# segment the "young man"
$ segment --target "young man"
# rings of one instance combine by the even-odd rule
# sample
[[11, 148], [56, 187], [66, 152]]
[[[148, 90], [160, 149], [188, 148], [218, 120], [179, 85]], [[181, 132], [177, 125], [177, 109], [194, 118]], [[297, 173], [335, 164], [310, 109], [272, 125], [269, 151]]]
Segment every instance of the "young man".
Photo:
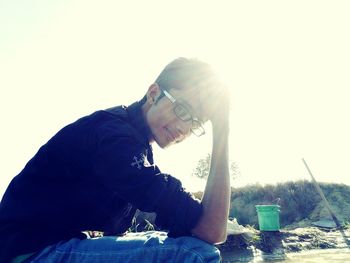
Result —
[[[225, 242], [230, 195], [229, 167], [228, 162], [229, 98], [228, 90], [219, 81], [208, 64], [195, 59], [179, 58], [168, 64], [150, 87], [142, 100], [127, 107], [121, 106], [93, 113], [63, 128], [46, 143], [11, 182], [1, 202], [0, 209], [0, 262], [105, 262], [216, 262], [220, 260], [219, 251], [212, 245]], [[212, 124], [213, 141], [210, 173], [202, 200], [197, 200], [183, 189], [179, 180], [160, 171], [153, 161], [151, 143], [155, 142], [163, 148], [182, 141], [192, 133], [199, 137], [204, 134], [203, 123], [209, 120]], [[129, 228], [136, 209], [157, 214], [156, 224], [168, 232], [125, 233]], [[104, 238], [87, 238], [82, 232], [91, 230], [104, 232]]]

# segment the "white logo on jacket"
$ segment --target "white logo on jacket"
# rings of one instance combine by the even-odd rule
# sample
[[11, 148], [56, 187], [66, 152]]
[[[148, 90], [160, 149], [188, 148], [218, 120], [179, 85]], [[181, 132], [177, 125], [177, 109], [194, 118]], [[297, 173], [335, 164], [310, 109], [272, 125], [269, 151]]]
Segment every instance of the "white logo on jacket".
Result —
[[145, 155], [141, 153], [140, 156], [140, 158], [136, 158], [138, 157], [136, 156], [133, 157], [133, 161], [131, 162], [131, 166], [136, 166], [136, 168], [140, 170], [143, 166], [150, 166], [150, 165]]

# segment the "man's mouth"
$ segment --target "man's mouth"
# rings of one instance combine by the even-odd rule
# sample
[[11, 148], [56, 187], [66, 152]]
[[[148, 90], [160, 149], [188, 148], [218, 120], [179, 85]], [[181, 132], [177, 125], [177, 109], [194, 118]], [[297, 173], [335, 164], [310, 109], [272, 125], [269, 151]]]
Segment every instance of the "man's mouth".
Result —
[[169, 142], [173, 142], [176, 141], [176, 138], [172, 133], [166, 126], [165, 128], [167, 137], [169, 141]]

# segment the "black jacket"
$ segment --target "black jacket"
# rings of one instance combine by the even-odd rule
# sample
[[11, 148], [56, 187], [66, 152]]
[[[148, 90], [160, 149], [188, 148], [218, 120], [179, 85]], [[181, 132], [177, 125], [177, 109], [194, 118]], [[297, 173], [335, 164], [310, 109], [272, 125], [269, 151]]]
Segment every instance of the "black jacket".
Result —
[[137, 102], [128, 107], [121, 106], [97, 112], [82, 118], [62, 129], [46, 143], [26, 165], [24, 169], [12, 180], [4, 195], [0, 205], [0, 261], [19, 255], [37, 251], [51, 244], [74, 237], [84, 238], [82, 231], [92, 230], [118, 234], [124, 233], [130, 226], [136, 209], [143, 211], [157, 213], [156, 225], [170, 231], [169, 235], [173, 237], [190, 234], [190, 230], [195, 226], [202, 212], [202, 204], [182, 188], [180, 181], [170, 175], [164, 174], [154, 165], [151, 145], [149, 143], [150, 130], [142, 116], [140, 103]]

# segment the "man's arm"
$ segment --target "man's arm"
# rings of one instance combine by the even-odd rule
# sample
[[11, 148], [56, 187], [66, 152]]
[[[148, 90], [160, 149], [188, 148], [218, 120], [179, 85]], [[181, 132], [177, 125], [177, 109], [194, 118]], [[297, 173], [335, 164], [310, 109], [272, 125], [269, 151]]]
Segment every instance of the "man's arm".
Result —
[[230, 202], [230, 195], [231, 191], [230, 186], [228, 147], [229, 124], [228, 119], [228, 112], [224, 118], [217, 118], [211, 119], [213, 131], [213, 145], [211, 159], [210, 171], [206, 186], [202, 200], [203, 210], [203, 214], [196, 226], [192, 230], [192, 234], [205, 241], [214, 244], [225, 242], [227, 235], [227, 224]]

